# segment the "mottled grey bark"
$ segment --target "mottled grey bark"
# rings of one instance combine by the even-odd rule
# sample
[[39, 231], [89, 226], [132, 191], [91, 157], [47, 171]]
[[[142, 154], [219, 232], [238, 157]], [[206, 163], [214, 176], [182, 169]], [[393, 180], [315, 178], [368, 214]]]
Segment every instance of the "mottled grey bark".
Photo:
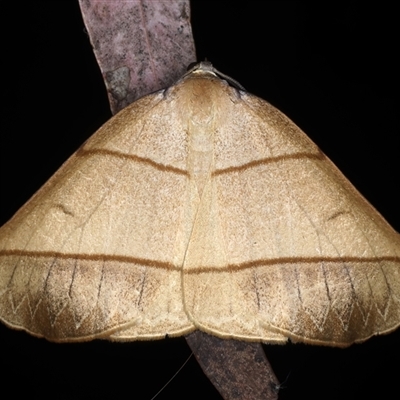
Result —
[[113, 1], [89, 0], [79, 0], [84, 21], [99, 65], [106, 85], [112, 112], [115, 113], [142, 96], [172, 84], [185, 72], [188, 65], [196, 60], [194, 44], [190, 22], [190, 8], [188, 0], [155, 1], [147, 0]]
[[279, 383], [267, 359], [260, 343], [252, 343], [235, 340], [222, 339], [212, 336], [200, 331], [196, 331], [185, 337], [203, 370], [217, 389], [226, 400], [236, 399], [245, 400], [269, 400], [278, 399]]

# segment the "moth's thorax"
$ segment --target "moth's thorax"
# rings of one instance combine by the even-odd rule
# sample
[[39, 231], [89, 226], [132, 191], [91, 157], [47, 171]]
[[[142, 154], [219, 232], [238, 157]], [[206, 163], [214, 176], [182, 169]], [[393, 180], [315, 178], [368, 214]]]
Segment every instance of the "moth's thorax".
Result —
[[183, 96], [182, 113], [187, 129], [188, 156], [187, 161], [187, 166], [190, 176], [194, 179], [198, 192], [202, 193], [204, 185], [211, 173], [213, 167], [215, 142], [215, 132], [218, 125], [220, 105], [221, 87], [225, 86], [222, 81], [207, 74], [199, 74], [199, 76], [194, 76], [185, 80], [181, 88]]

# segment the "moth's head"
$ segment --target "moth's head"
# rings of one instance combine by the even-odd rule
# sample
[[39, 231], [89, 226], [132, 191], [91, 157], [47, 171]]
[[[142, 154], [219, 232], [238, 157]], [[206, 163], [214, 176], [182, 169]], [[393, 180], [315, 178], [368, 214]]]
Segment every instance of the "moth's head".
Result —
[[189, 76], [211, 76], [225, 80], [230, 85], [237, 89], [245, 91], [245, 88], [238, 82], [229, 76], [224, 74], [219, 71], [213, 66], [211, 62], [207, 61], [203, 61], [198, 63], [193, 63], [188, 66], [188, 70], [181, 79], [184, 79]]

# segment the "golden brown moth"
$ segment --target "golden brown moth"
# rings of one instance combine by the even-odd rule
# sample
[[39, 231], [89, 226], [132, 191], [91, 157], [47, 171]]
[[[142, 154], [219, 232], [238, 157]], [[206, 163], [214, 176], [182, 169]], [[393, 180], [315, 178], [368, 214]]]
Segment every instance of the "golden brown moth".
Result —
[[358, 192], [309, 138], [288, 118], [267, 102], [248, 93], [230, 79], [231, 87], [209, 63], [200, 63], [169, 88], [144, 97], [124, 109], [95, 133], [0, 231], [0, 318], [7, 325], [53, 341], [82, 341], [101, 338], [119, 341], [155, 339], [186, 334], [196, 329], [225, 338], [280, 344], [288, 340], [343, 347], [395, 329], [400, 325], [400, 236]]

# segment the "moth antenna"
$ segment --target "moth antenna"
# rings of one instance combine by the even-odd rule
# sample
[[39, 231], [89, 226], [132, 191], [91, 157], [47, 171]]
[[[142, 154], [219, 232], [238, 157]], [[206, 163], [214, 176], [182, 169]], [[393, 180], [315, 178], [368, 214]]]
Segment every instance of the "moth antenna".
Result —
[[288, 380], [291, 372], [289, 372], [285, 380], [281, 383], [275, 384], [277, 383], [272, 382], [271, 384], [272, 388], [275, 393], [279, 393], [281, 390], [286, 388], [285, 384]]
[[184, 367], [188, 362], [193, 355], [193, 351], [186, 360], [173, 376], [167, 381], [164, 385], [150, 400], [154, 400], [169, 384], [178, 374]]

